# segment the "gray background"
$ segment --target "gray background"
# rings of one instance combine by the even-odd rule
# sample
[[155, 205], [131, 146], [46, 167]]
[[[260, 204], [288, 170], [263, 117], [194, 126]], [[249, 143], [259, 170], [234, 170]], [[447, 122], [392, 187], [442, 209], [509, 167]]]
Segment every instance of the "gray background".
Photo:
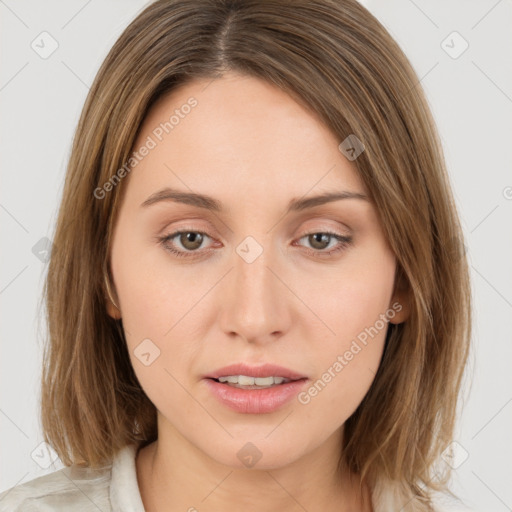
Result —
[[[466, 379], [464, 408], [455, 439], [453, 458], [446, 460], [456, 467], [452, 488], [472, 509], [488, 512], [512, 510], [512, 442], [511, 338], [512, 330], [512, 174], [511, 170], [512, 122], [512, 4], [510, 0], [430, 0], [369, 0], [363, 1], [401, 45], [419, 75], [440, 130], [456, 200], [462, 220], [471, 271], [474, 302], [474, 331], [470, 373]], [[129, 21], [142, 9], [146, 2], [133, 0], [31, 1], [0, 0], [1, 48], [0, 86], [1, 130], [0, 260], [1, 345], [0, 374], [0, 491], [63, 467], [59, 459], [51, 466], [52, 454], [43, 446], [38, 415], [41, 341], [45, 326], [38, 315], [45, 265], [45, 238], [51, 239], [73, 133], [90, 84], [103, 58]], [[52, 55], [41, 57], [41, 52], [51, 50], [52, 39], [59, 45]], [[465, 43], [451, 32], [456, 31], [470, 46], [454, 59]], [[44, 30], [52, 36], [39, 36]], [[460, 510], [454, 504], [448, 510]]]

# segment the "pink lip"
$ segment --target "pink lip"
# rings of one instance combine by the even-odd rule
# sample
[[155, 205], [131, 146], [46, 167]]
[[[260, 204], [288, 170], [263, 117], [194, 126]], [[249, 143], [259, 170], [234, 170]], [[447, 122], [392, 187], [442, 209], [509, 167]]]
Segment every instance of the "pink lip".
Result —
[[[305, 376], [278, 365], [268, 364], [253, 367], [243, 363], [238, 363], [221, 368], [205, 376], [204, 379], [210, 391], [224, 405], [240, 413], [253, 414], [271, 413], [277, 410], [294, 398], [300, 391], [309, 379]], [[245, 389], [232, 387], [213, 379], [230, 375], [242, 375], [256, 377], [280, 376], [290, 380], [289, 382], [263, 389]]]

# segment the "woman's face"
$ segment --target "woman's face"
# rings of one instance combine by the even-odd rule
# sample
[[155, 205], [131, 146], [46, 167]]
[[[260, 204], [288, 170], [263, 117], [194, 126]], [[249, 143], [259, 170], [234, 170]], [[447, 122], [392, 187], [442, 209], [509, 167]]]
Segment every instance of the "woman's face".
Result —
[[[341, 142], [317, 118], [282, 91], [257, 79], [231, 73], [213, 81], [199, 81], [180, 87], [156, 103], [145, 120], [135, 146], [137, 164], [118, 186], [126, 187], [112, 241], [111, 263], [115, 296], [121, 312], [109, 305], [109, 315], [122, 318], [132, 365], [144, 391], [158, 410], [159, 441], [191, 445], [219, 463], [241, 468], [256, 460], [259, 468], [281, 467], [324, 447], [337, 456], [343, 424], [366, 395], [379, 365], [389, 322], [403, 322], [406, 307], [393, 292], [396, 260], [384, 236], [373, 204], [358, 197], [328, 201], [307, 201], [316, 196], [346, 192], [368, 195], [354, 165], [338, 148]], [[209, 378], [230, 375], [291, 378], [268, 389], [244, 389]], [[247, 366], [223, 371], [223, 367], [238, 364]], [[264, 365], [279, 365], [281, 369], [259, 368]]]

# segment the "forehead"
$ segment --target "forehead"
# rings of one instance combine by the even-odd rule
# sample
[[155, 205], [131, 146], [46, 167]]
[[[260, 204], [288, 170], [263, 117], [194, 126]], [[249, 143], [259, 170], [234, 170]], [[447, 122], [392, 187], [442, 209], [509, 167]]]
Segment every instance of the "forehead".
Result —
[[174, 186], [221, 197], [244, 194], [269, 200], [286, 192], [286, 200], [307, 194], [309, 190], [319, 192], [326, 190], [340, 189], [367, 193], [354, 165], [338, 149], [341, 140], [322, 123], [317, 115], [279, 88], [263, 80], [230, 72], [221, 78], [198, 80], [182, 85], [159, 99], [153, 106], [143, 122], [134, 151], [151, 141], [152, 148], [133, 169], [130, 179], [134, 184], [140, 198], [164, 186]]

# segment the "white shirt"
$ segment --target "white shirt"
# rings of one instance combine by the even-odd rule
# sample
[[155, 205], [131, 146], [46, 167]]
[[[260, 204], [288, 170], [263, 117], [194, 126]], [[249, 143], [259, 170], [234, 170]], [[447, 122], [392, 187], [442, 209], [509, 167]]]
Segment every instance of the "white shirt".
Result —
[[[0, 494], [0, 512], [53, 512], [57, 511], [76, 512], [145, 512], [137, 481], [135, 460], [138, 445], [131, 444], [126, 446], [117, 453], [112, 463], [100, 469], [85, 468], [74, 465], [37, 478], [9, 489]], [[396, 512], [404, 506], [397, 503], [392, 490], [382, 485], [372, 491], [373, 512]], [[464, 508], [450, 508], [445, 511], [465, 511], [470, 509]], [[436, 512], [441, 512], [445, 509], [437, 508]]]

